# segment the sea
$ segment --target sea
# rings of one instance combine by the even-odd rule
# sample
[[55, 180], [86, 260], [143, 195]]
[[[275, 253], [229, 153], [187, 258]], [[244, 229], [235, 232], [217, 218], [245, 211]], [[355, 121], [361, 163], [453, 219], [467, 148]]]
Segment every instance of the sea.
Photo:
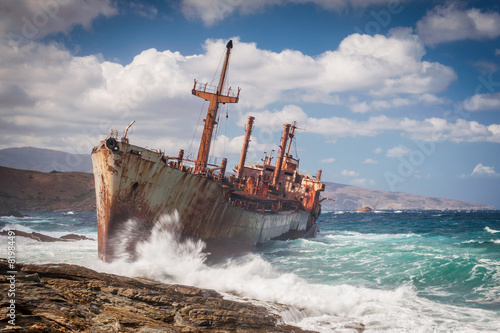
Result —
[[[136, 277], [145, 277], [169, 283], [176, 283], [214, 289], [229, 299], [245, 301], [265, 306], [282, 317], [284, 323], [319, 332], [494, 332], [500, 332], [500, 211], [378, 211], [367, 213], [341, 212], [323, 212], [318, 222], [321, 231], [316, 238], [285, 241], [274, 241], [250, 253], [214, 262], [209, 261], [203, 251], [204, 245], [201, 241], [181, 241], [176, 228], [180, 217], [175, 214], [161, 216], [149, 238], [138, 245], [134, 260], [125, 254], [114, 263], [103, 263], [97, 259], [96, 213], [67, 211], [45, 213], [25, 211], [26, 217], [0, 217], [0, 230], [39, 232], [56, 238], [70, 233], [88, 236], [91, 240], [43, 243], [32, 239], [16, 236], [15, 260], [22, 263], [68, 263], [81, 265], [98, 271]], [[7, 257], [8, 237], [0, 236], [0, 257]], [[129, 237], [135, 225], [131, 224], [122, 237]]]

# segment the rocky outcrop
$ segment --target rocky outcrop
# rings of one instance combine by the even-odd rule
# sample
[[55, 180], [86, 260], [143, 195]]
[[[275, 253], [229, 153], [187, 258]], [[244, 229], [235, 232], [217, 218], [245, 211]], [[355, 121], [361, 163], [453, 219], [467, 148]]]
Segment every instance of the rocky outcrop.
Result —
[[365, 206], [366, 207], [363, 207], [357, 210], [354, 211], [356, 212], [373, 212], [373, 209], [369, 207]]
[[[282, 324], [281, 319], [260, 306], [223, 299], [221, 295], [214, 291], [179, 285], [169, 285], [145, 279], [131, 278], [97, 272], [80, 266], [64, 264], [50, 265], [15, 265], [16, 272], [14, 284], [10, 275], [0, 275], [0, 286], [2, 295], [0, 307], [1, 332], [155, 332], [306, 332], [299, 328]], [[13, 285], [15, 289], [15, 308], [12, 312], [8, 307], [11, 301], [7, 296]], [[0, 260], [0, 272], [12, 271], [5, 260]], [[15, 327], [7, 321], [12, 320], [11, 313], [15, 313]]]
[[[16, 230], [16, 237], [22, 237], [34, 239], [38, 241], [45, 242], [67, 241], [86, 240], [94, 240], [83, 235], [69, 234], [65, 235], [58, 238], [53, 237], [39, 233], [35, 232], [30, 233]], [[9, 236], [9, 231], [7, 230], [0, 231], [0, 235], [5, 236]]]

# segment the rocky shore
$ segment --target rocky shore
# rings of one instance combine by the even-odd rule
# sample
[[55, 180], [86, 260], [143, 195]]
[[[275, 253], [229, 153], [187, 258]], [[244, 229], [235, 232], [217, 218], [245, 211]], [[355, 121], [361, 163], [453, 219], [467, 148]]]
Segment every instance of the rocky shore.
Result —
[[[2, 297], [0, 307], [0, 332], [219, 332], [308, 332], [296, 327], [283, 324], [280, 317], [269, 312], [266, 308], [248, 303], [226, 300], [214, 290], [207, 290], [186, 286], [165, 284], [141, 278], [131, 278], [97, 272], [80, 266], [65, 264], [39, 265], [15, 264], [16, 274], [11, 275], [7, 261], [0, 258], [0, 285]], [[16, 293], [13, 297], [6, 297], [11, 293]]]

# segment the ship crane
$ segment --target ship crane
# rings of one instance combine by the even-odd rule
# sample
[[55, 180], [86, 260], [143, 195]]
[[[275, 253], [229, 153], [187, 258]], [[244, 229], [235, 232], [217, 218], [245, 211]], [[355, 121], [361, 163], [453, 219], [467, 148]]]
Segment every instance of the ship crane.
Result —
[[238, 103], [239, 98], [240, 88], [238, 88], [236, 96], [231, 96], [231, 88], [228, 89], [227, 94], [224, 94], [223, 92], [231, 50], [233, 46], [232, 39], [226, 44], [226, 52], [225, 59], [218, 87], [215, 92], [211, 92], [207, 91], [207, 84], [199, 86], [196, 79], [191, 93], [196, 96], [204, 99], [209, 102], [209, 106], [206, 117], [204, 127], [197, 158], [195, 164], [195, 173], [200, 173], [205, 171], [207, 164], [214, 127], [216, 123], [218, 109], [220, 103]]

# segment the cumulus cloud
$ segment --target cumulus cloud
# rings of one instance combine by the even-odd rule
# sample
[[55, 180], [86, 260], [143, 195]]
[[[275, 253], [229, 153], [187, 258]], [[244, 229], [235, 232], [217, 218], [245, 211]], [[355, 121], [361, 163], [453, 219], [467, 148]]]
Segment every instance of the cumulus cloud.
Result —
[[500, 14], [496, 12], [485, 12], [475, 8], [466, 10], [462, 9], [454, 2], [444, 6], [437, 6], [418, 22], [416, 30], [427, 45], [434, 45], [449, 42], [468, 39], [493, 39], [500, 36]]
[[341, 175], [349, 177], [355, 177], [359, 176], [359, 173], [354, 171], [348, 170], [342, 170], [341, 173]]
[[488, 166], [484, 165], [480, 162], [474, 169], [471, 174], [471, 176], [486, 177], [499, 177], [500, 175], [500, 174], [496, 172], [493, 166]]
[[[185, 55], [175, 51], [150, 49], [140, 53], [126, 66], [93, 55], [82, 57], [75, 56], [61, 46], [30, 41], [14, 46], [7, 43], [0, 43], [2, 81], [0, 85], [0, 110], [2, 117], [0, 136], [3, 147], [32, 145], [65, 150], [69, 147], [80, 147], [77, 152], [86, 152], [112, 127], [124, 128], [132, 119], [137, 121], [134, 127], [138, 144], [151, 146], [151, 137], [160, 148], [177, 149], [179, 144], [192, 146], [192, 135], [199, 115], [197, 111], [189, 112], [185, 110], [199, 110], [202, 102], [189, 94], [195, 77], [202, 82], [210, 81], [225, 49], [225, 40], [206, 40], [200, 54]], [[261, 110], [253, 113], [266, 121], [258, 124], [262, 132], [271, 132], [295, 120], [309, 132], [325, 135], [328, 140], [349, 136], [373, 136], [390, 131], [399, 131], [411, 138], [427, 140], [434, 133], [440, 134], [438, 140], [500, 142], [500, 125], [484, 126], [474, 122], [451, 123], [430, 119], [420, 121], [379, 116], [361, 120], [337, 117], [325, 118], [310, 117], [292, 101], [308, 101], [305, 96], [313, 96], [316, 101], [320, 100], [350, 104], [349, 96], [356, 93], [375, 96], [370, 108], [403, 105], [407, 99], [417, 100], [443, 89], [456, 77], [452, 69], [437, 63], [431, 63], [420, 60], [425, 52], [419, 37], [404, 30], [387, 36], [350, 35], [343, 40], [337, 49], [314, 57], [292, 50], [276, 52], [261, 49], [254, 43], [243, 43], [236, 38], [231, 60], [230, 73], [231, 82], [242, 88], [239, 103], [231, 108], [244, 114], [249, 110]], [[265, 110], [267, 106], [278, 101], [289, 104], [280, 110]], [[243, 128], [247, 118], [239, 117], [238, 124]], [[384, 105], [384, 93], [390, 96]], [[403, 92], [406, 98], [394, 97]], [[410, 84], [410, 78], [416, 78], [415, 84]], [[71, 24], [85, 21], [74, 19]], [[393, 80], [402, 82], [394, 85]], [[269, 142], [263, 138], [259, 142]], [[195, 140], [199, 139], [200, 129]]]
[[477, 94], [468, 99], [463, 102], [463, 106], [465, 110], [472, 112], [477, 111], [483, 111], [500, 110], [500, 93], [494, 93], [492, 94]]
[[112, 4], [111, 0], [89, 0], [85, 1], [73, 0], [47, 0], [43, 1], [33, 0], [18, 0], [14, 1], [3, 1], [0, 5], [0, 36], [6, 36], [10, 42], [25, 42], [42, 38], [52, 34], [60, 32], [67, 33], [72, 30], [74, 26], [80, 25], [87, 29], [91, 27], [91, 22], [97, 17], [101, 15], [108, 17], [117, 14], [117, 8]]
[[422, 94], [410, 95], [404, 98], [399, 97], [395, 98], [383, 99], [379, 99], [375, 98], [371, 101], [365, 101], [357, 103], [355, 102], [349, 106], [350, 110], [356, 113], [365, 113], [372, 110], [396, 109], [401, 107], [415, 105], [419, 104], [423, 104], [427, 106], [447, 104], [448, 102], [446, 99], [437, 97], [433, 94], [426, 93]]
[[333, 163], [337, 160], [335, 158], [329, 157], [331, 158], [326, 158], [321, 160], [320, 162], [323, 163]]
[[378, 164], [378, 161], [374, 160], [370, 158], [369, 158], [365, 160], [361, 163], [366, 164]]
[[402, 145], [399, 145], [395, 147], [388, 150], [386, 154], [387, 157], [400, 157], [409, 155], [411, 153], [411, 149], [407, 147]]
[[[458, 119], [453, 122], [443, 118], [429, 118], [421, 120], [417, 120], [406, 118], [392, 118], [382, 115], [369, 117], [366, 121], [340, 117], [320, 118], [310, 117], [299, 107], [295, 105], [287, 105], [282, 110], [272, 112], [268, 110], [250, 112], [255, 118], [266, 119], [265, 123], [260, 124], [260, 128], [269, 131], [281, 127], [283, 123], [290, 123], [294, 120], [298, 120], [299, 126], [305, 127], [307, 132], [325, 135], [331, 138], [342, 137], [358, 137], [367, 136], [372, 137], [386, 133], [400, 133], [411, 140], [440, 142], [444, 141], [457, 142], [493, 142], [500, 143], [500, 124], [484, 125], [474, 121], [468, 121], [464, 119]], [[240, 126], [244, 126], [247, 113], [243, 115], [239, 122]], [[379, 154], [382, 150], [377, 148], [374, 152]]]
[[375, 181], [371, 179], [361, 178], [357, 178], [351, 181], [350, 180], [350, 184], [357, 186], [371, 186], [375, 184]]

